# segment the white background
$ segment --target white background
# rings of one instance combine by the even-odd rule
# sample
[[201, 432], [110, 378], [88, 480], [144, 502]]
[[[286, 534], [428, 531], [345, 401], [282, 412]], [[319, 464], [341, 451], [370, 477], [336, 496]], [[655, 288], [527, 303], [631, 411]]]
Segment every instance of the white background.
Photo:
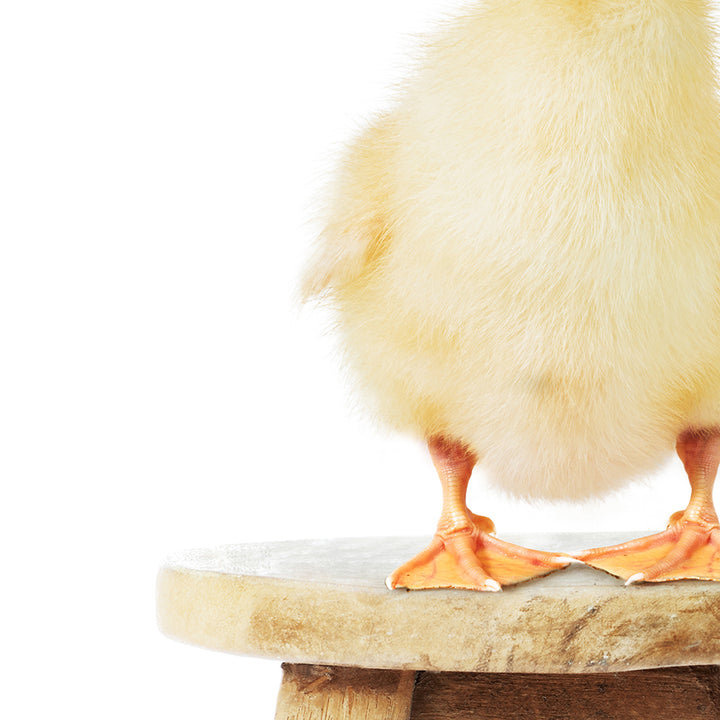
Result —
[[[169, 641], [154, 626], [154, 581], [164, 555], [181, 548], [308, 537], [431, 534], [439, 509], [439, 486], [421, 444], [374, 429], [352, 406], [319, 311], [299, 310], [293, 302], [297, 279], [313, 235], [312, 201], [339, 148], [386, 99], [392, 82], [402, 76], [409, 38], [452, 4], [438, 0], [261, 2], [31, 2], [5, 3], [0, 11], [0, 339], [1, 578], [2, 655], [11, 662], [3, 675], [0, 715], [10, 718], [91, 717], [272, 718], [280, 672], [278, 663], [221, 655]], [[684, 506], [688, 487], [676, 460], [664, 474], [598, 504], [545, 506], [513, 501], [489, 490], [478, 472], [470, 492], [473, 509], [491, 515], [501, 531], [661, 528], [671, 512]]]

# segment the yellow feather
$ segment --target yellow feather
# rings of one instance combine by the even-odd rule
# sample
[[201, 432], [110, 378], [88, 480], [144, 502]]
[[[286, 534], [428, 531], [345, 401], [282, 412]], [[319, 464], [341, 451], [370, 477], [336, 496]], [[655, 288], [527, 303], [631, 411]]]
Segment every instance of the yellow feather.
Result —
[[429, 41], [424, 58], [401, 91], [394, 106], [351, 145], [330, 192], [324, 230], [304, 285], [308, 296], [325, 295], [333, 302], [347, 358], [360, 390], [381, 419], [398, 429], [425, 437], [440, 433], [466, 443], [478, 454], [491, 477], [512, 493], [570, 499], [604, 492], [661, 463], [685, 428], [720, 426], [720, 113], [708, 3], [697, 0], [486, 0]]

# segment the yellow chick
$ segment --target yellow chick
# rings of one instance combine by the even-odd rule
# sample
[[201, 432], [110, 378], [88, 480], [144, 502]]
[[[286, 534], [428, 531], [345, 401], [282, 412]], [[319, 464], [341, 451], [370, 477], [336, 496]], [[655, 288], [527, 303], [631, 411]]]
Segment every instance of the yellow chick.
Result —
[[443, 487], [443, 511], [431, 546], [390, 576], [389, 586], [494, 589], [567, 565], [569, 558], [517, 547], [494, 537], [492, 521], [469, 512], [464, 499], [472, 467], [481, 462], [491, 480], [518, 496], [575, 499], [601, 494], [657, 467], [676, 445], [693, 489], [687, 510], [675, 514], [665, 532], [618, 547], [587, 551], [576, 556], [633, 582], [693, 577], [720, 579], [720, 533], [711, 494], [720, 455], [720, 115], [709, 1], [687, 0], [487, 0], [478, 2], [427, 42], [423, 57], [394, 102], [350, 147], [331, 186], [323, 231], [306, 277], [306, 294], [332, 303], [349, 367], [373, 410], [391, 427], [426, 438]]

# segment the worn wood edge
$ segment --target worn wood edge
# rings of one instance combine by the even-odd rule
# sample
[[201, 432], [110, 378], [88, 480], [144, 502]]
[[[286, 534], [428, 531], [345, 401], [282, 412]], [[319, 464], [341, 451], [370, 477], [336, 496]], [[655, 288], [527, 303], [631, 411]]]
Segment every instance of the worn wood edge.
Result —
[[716, 720], [720, 715], [720, 666], [687, 666], [617, 673], [570, 675], [491, 674], [477, 673], [418, 673], [410, 720], [469, 720], [473, 718], [502, 718], [506, 720], [527, 720], [531, 718], [544, 718], [548, 720], [634, 720], [649, 718], [656, 720]]
[[348, 667], [283, 663], [283, 680], [278, 695], [275, 720], [349, 720], [353, 718], [366, 718], [370, 720], [409, 720], [410, 716], [417, 672], [413, 671], [383, 670]]
[[[632, 636], [632, 622], [647, 615], [652, 603], [651, 587], [637, 587], [623, 597], [625, 621], [622, 634], [614, 624], [599, 635], [593, 618], [600, 608], [575, 601], [571, 590], [563, 596], [563, 615], [549, 623], [539, 612], [539, 598], [530, 599], [506, 593], [499, 597], [454, 591], [403, 592], [316, 585], [295, 581], [189, 570], [167, 566], [160, 569], [157, 582], [157, 618], [160, 631], [172, 639], [219, 651], [296, 663], [386, 669], [454, 672], [571, 673], [609, 673], [665, 667], [720, 664], [720, 605], [715, 597], [713, 608], [702, 608], [700, 600], [678, 607], [673, 619], [705, 610], [712, 631], [691, 633], [669, 625], [667, 616], [650, 617], [653, 641], [650, 645]], [[520, 614], [534, 650], [522, 657], [522, 638], [515, 649], [498, 652], [487, 638], [487, 623], [494, 623], [496, 637], [511, 632], [503, 626], [503, 617], [516, 618]], [[599, 601], [617, 602], [617, 591], [598, 588]], [[427, 650], [433, 639], [443, 647], [441, 653]], [[403, 636], [403, 648], [392, 639]]]

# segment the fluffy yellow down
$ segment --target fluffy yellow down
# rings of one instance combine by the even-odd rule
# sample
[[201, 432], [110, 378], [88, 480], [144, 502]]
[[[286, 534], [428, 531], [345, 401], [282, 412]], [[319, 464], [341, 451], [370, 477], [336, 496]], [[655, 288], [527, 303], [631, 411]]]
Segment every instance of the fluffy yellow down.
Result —
[[396, 104], [361, 135], [348, 150], [330, 190], [324, 229], [306, 278], [306, 293], [332, 301], [349, 365], [361, 391], [378, 415], [393, 427], [425, 437], [439, 434], [467, 443], [479, 456], [490, 477], [510, 492], [529, 496], [576, 498], [606, 491], [662, 462], [683, 429], [720, 426], [720, 118], [709, 3], [695, 0], [489, 0], [476, 4], [428, 42], [422, 61], [400, 92]]

